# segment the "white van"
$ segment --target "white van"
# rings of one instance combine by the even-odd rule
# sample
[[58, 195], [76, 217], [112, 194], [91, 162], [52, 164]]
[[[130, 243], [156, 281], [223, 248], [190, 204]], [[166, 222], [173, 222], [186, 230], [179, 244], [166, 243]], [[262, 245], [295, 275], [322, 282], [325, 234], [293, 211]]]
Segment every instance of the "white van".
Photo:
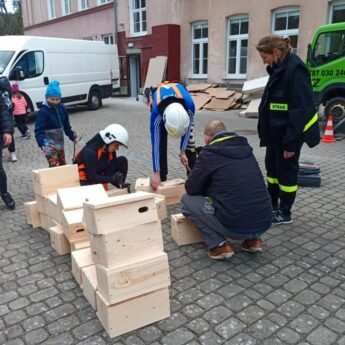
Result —
[[120, 87], [118, 54], [116, 45], [107, 45], [101, 41], [94, 41], [54, 38], [28, 36], [0, 36], [0, 75], [7, 76], [11, 83], [18, 83], [21, 91], [26, 98], [31, 111], [37, 111], [45, 98], [46, 87], [51, 80], [59, 80], [62, 92], [62, 102], [68, 105], [86, 104], [90, 110], [95, 110], [101, 107], [103, 98], [110, 97], [113, 91], [119, 91]]

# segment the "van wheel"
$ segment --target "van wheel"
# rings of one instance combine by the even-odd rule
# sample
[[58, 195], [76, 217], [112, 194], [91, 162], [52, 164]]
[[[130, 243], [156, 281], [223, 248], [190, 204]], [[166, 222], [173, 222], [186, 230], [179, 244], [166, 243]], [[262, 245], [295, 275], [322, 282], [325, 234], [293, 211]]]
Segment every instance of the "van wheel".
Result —
[[102, 102], [101, 97], [99, 91], [95, 90], [92, 90], [89, 95], [87, 106], [89, 110], [95, 110], [99, 109], [102, 105]]
[[341, 97], [337, 97], [330, 99], [327, 103], [324, 110], [325, 117], [328, 118], [329, 115], [332, 115], [332, 118], [334, 122], [338, 122], [345, 118], [345, 98]]

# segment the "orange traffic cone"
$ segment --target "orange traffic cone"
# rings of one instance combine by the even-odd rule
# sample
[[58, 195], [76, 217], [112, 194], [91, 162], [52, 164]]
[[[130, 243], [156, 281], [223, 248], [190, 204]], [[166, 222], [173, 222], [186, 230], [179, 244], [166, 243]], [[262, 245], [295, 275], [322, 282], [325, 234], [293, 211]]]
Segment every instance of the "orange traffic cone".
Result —
[[324, 135], [322, 139], [321, 138], [321, 142], [326, 143], [332, 144], [337, 142], [336, 141], [334, 137], [333, 128], [333, 123], [331, 114], [328, 118], [326, 129], [324, 133]]

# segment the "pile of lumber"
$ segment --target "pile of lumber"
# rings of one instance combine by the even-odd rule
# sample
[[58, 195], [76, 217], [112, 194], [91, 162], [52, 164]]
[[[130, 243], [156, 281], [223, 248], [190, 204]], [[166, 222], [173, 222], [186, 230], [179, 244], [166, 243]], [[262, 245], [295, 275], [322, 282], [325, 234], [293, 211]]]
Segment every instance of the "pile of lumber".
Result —
[[225, 87], [221, 87], [217, 84], [209, 84], [206, 83], [202, 84], [192, 84], [186, 87], [190, 93], [194, 101], [196, 110], [204, 109], [214, 111], [223, 111], [233, 109], [239, 109], [242, 107], [246, 107], [242, 103], [237, 101], [242, 98], [242, 94], [232, 90], [230, 90]]
[[249, 102], [247, 109], [240, 113], [246, 117], [257, 118], [258, 116], [258, 110], [264, 90], [268, 80], [268, 77], [264, 77], [246, 81], [243, 86], [242, 91], [245, 97]]

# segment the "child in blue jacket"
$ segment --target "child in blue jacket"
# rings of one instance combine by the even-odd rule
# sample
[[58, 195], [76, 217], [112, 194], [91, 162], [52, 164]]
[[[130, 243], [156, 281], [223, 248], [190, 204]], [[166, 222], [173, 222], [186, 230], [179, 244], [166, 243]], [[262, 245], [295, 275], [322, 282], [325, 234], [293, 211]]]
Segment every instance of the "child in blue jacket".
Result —
[[49, 167], [54, 167], [64, 165], [66, 165], [64, 146], [64, 133], [68, 136], [71, 141], [76, 142], [76, 134], [72, 129], [69, 121], [69, 117], [66, 108], [61, 102], [61, 90], [58, 81], [54, 80], [47, 85], [46, 95], [45, 93], [46, 100], [42, 105], [38, 113], [35, 126], [35, 135], [38, 146], [40, 147], [46, 158], [49, 164]]

